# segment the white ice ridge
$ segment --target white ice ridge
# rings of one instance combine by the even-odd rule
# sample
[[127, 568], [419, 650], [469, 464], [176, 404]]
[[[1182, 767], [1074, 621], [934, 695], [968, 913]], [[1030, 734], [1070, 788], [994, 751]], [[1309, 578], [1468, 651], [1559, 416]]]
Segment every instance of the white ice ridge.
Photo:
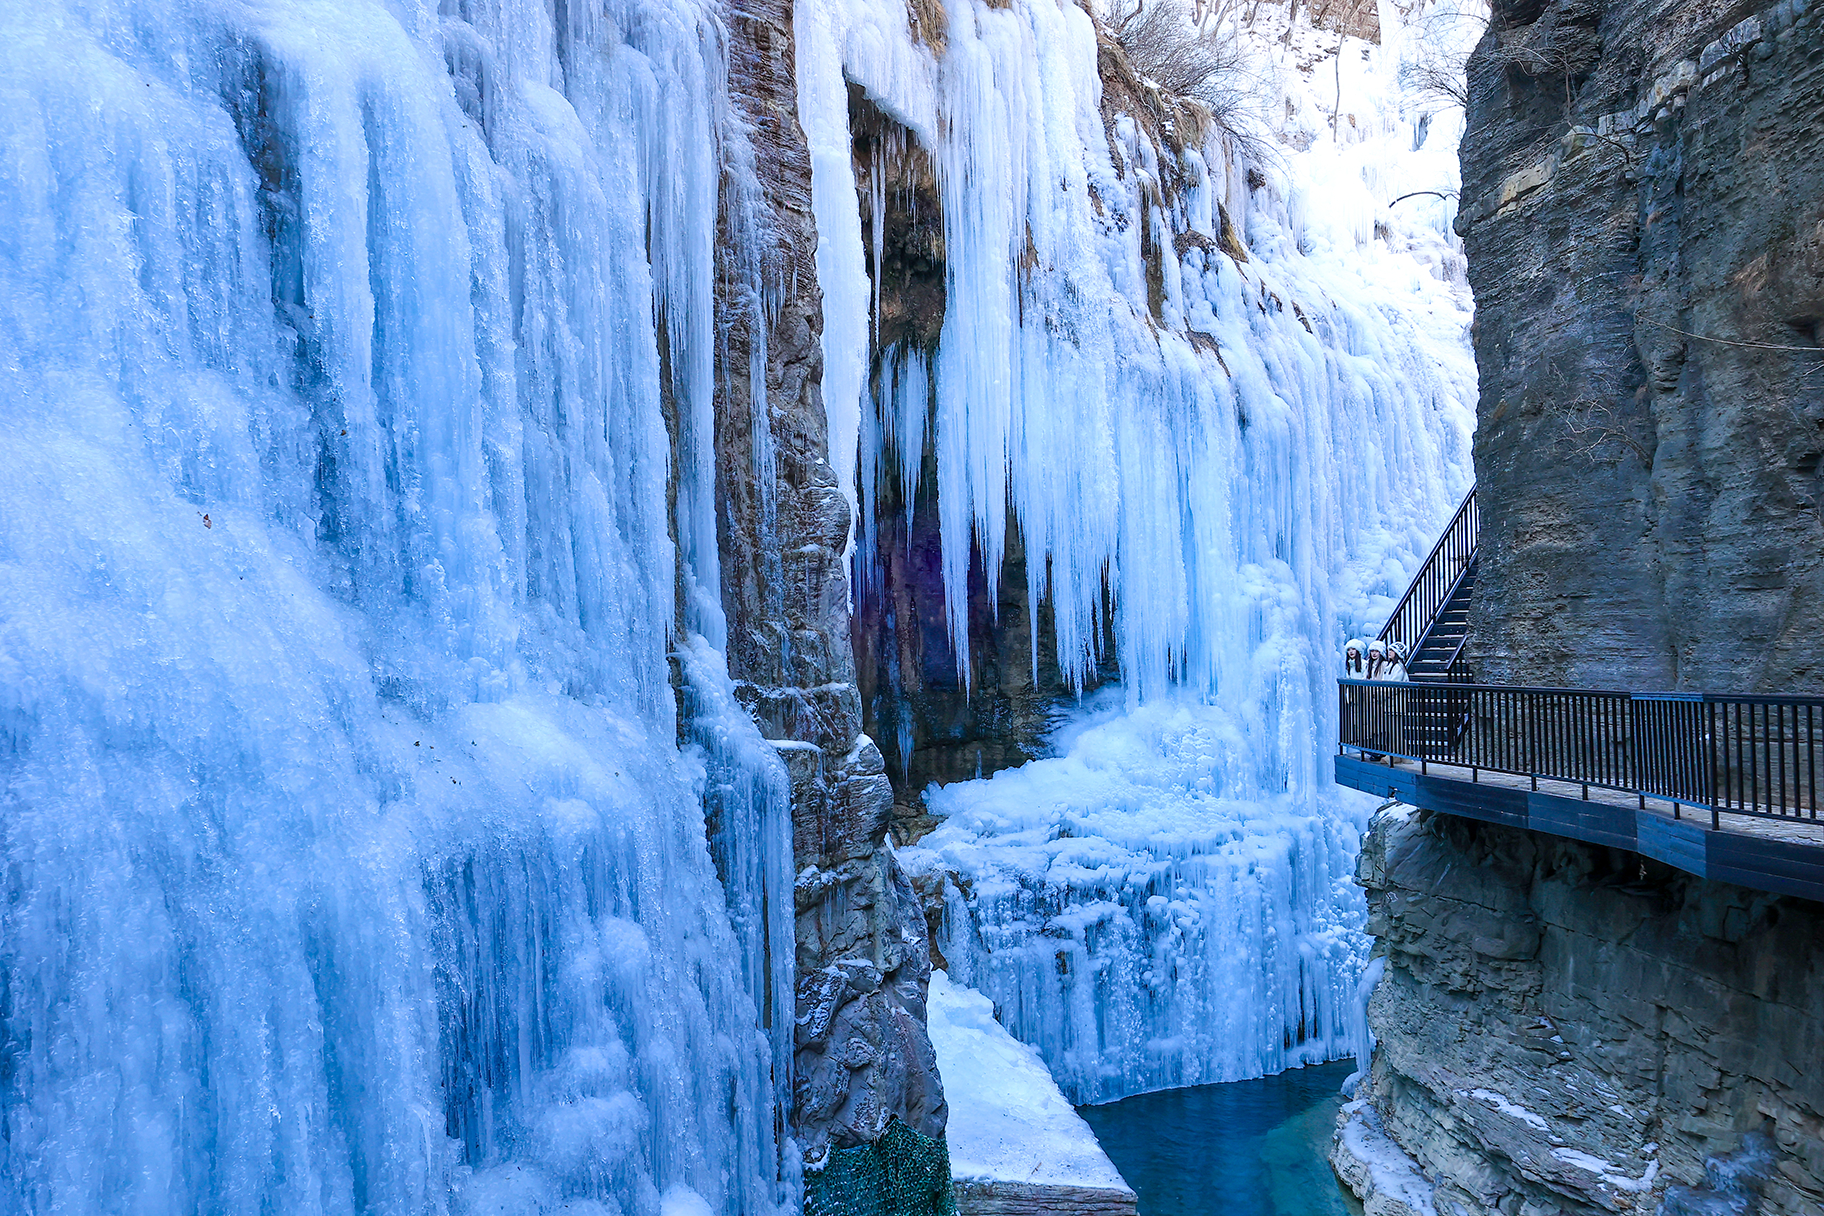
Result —
[[[720, 148], [730, 147], [718, 17], [692, 0], [549, 5], [540, 0], [39, 0], [0, 5], [0, 588], [0, 988], [4, 989], [0, 1211], [146, 1212], [764, 1213], [796, 1209], [775, 1138], [791, 929], [783, 769], [733, 702], [721, 657], [708, 432]], [[696, 696], [684, 751], [668, 669], [679, 561], [692, 596], [683, 651]], [[678, 551], [667, 533], [666, 369], [680, 433]], [[704, 798], [725, 822], [723, 891], [705, 841]], [[769, 1042], [754, 995], [774, 991]]]
[[928, 1000], [929, 1028], [949, 1106], [947, 1139], [953, 1176], [962, 1180], [986, 1180], [1124, 1190], [1130, 1190], [1100, 1146], [1091, 1129], [1062, 1094], [1035, 1050], [1013, 1038], [995, 1019], [992, 1001], [973, 989], [951, 982], [944, 970], [933, 972]]

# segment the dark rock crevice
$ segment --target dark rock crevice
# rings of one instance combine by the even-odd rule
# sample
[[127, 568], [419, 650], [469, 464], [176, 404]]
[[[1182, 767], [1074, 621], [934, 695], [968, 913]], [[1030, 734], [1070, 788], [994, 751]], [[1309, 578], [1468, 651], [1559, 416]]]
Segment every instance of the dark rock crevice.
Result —
[[[873, 484], [859, 488], [871, 527], [862, 529], [854, 639], [864, 723], [879, 742], [895, 789], [893, 835], [904, 843], [932, 826], [921, 802], [927, 786], [986, 775], [1044, 754], [1043, 740], [1059, 705], [1073, 699], [1055, 660], [1047, 607], [1040, 605], [1041, 636], [1035, 649], [1018, 526], [1009, 513], [1009, 552], [990, 595], [988, 574], [977, 555], [969, 576], [970, 677], [966, 682], [952, 644], [943, 583], [934, 437], [929, 426], [932, 366], [946, 314], [947, 270], [942, 197], [934, 162], [913, 133], [884, 114], [858, 87], [850, 86], [850, 113], [864, 242], [878, 297], [870, 382], [879, 459], [861, 461]], [[912, 467], [910, 503], [901, 465]], [[909, 423], [896, 410], [913, 410]]]

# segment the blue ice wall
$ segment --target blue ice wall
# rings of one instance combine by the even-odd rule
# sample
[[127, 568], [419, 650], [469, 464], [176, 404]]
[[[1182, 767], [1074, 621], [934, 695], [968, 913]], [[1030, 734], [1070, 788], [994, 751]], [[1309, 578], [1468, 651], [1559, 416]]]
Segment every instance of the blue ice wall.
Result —
[[[716, 639], [713, 517], [705, 485], [722, 53], [716, 23], [689, 0], [569, 4], [352, 0], [42, 0], [0, 13], [0, 785], [0, 1211], [104, 1213], [756, 1213], [786, 1208], [775, 1130], [779, 1019], [767, 1015], [766, 909], [756, 884], [784, 883], [782, 776], [727, 695]], [[662, 374], [682, 421], [677, 547], [671, 537]], [[700, 685], [682, 751], [667, 656], [677, 646]], [[706, 795], [723, 826], [720, 885], [705, 834]], [[677, 562], [697, 602], [677, 637]]]

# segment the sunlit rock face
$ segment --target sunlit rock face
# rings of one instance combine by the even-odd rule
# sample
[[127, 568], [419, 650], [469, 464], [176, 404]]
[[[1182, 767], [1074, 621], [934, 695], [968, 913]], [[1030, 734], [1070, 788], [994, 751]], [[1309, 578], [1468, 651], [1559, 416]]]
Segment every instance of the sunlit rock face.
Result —
[[1815, 113], [1824, 96], [1817, 9], [1790, 5], [1592, 2], [1500, 3], [1472, 62], [1461, 219], [1478, 309], [1476, 348], [1482, 381], [1476, 454], [1484, 539], [1470, 641], [1479, 677], [1542, 685], [1790, 692], [1815, 686], [1824, 565], [1820, 564], [1819, 470], [1824, 413], [1819, 328], [1824, 315], [1824, 165]]

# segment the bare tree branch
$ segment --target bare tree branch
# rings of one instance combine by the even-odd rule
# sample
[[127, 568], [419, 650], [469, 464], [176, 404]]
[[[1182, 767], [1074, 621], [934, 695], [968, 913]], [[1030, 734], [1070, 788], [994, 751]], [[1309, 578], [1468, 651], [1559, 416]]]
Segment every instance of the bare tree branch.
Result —
[[1252, 81], [1242, 52], [1227, 20], [1234, 6], [1226, 0], [1197, 0], [1197, 10], [1188, 14], [1181, 0], [1135, 0], [1131, 7], [1118, 4], [1110, 14], [1114, 34], [1136, 71], [1172, 96], [1201, 103], [1224, 130], [1240, 136], [1239, 121], [1249, 99]]

